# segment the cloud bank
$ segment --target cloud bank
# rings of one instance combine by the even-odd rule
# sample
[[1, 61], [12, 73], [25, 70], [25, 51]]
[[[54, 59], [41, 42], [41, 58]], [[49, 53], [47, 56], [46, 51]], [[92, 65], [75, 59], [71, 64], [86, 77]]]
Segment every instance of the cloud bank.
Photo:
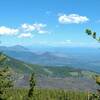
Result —
[[10, 28], [3, 26], [1, 26], [0, 29], [0, 35], [15, 35], [20, 31], [18, 29]]
[[4, 26], [0, 26], [0, 35], [6, 35], [13, 36], [17, 36], [19, 38], [30, 38], [34, 35], [33, 34], [37, 33], [38, 34], [44, 34], [49, 32], [45, 29], [47, 26], [46, 24], [39, 23], [29, 24], [25, 24], [27, 23], [23, 24], [17, 28], [15, 29], [16, 28], [12, 28]]
[[70, 15], [62, 14], [64, 15], [60, 15], [58, 19], [61, 24], [77, 24], [84, 23], [90, 20], [85, 16], [81, 16], [77, 14], [68, 14]]

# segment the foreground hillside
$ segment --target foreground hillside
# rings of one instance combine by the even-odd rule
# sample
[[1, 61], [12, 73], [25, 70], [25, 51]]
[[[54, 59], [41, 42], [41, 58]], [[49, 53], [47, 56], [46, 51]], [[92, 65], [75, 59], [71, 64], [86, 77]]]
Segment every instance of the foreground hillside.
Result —
[[[86, 92], [80, 92], [76, 91], [78, 92], [72, 91], [67, 91], [55, 89], [35, 89], [34, 93], [35, 93], [34, 97], [32, 97], [34, 98], [29, 100], [89, 100], [90, 96], [90, 93]], [[8, 90], [6, 94], [8, 98], [7, 100], [27, 100], [27, 97], [28, 89], [10, 89], [12, 90]], [[99, 99], [94, 99], [97, 100]]]
[[[75, 69], [70, 67], [46, 66], [44, 66], [28, 64], [24, 62], [14, 59], [3, 54], [1, 54], [0, 57], [2, 63], [2, 58], [3, 60], [4, 58], [3, 63], [0, 64], [0, 68], [9, 67], [8, 75], [6, 76], [9, 76], [9, 71], [11, 75], [12, 80], [13, 79], [14, 87], [13, 89], [13, 85], [11, 88], [5, 88], [3, 93], [0, 98], [5, 97], [3, 98], [8, 98], [4, 100], [88, 100], [91, 96], [90, 97], [91, 93], [96, 92], [96, 87], [95, 80], [93, 84], [92, 76], [96, 75], [97, 73], [86, 70], [79, 69]], [[31, 82], [30, 80], [29, 82], [30, 76], [30, 74], [33, 72], [33, 70], [36, 76], [34, 77], [36, 81], [36, 85], [34, 85], [33, 95], [32, 95], [30, 99], [27, 99], [28, 97], [29, 90], [32, 88], [29, 89], [29, 84], [31, 83], [30, 87], [33, 86]], [[1, 78], [3, 78], [3, 76], [2, 75], [6, 75], [7, 74], [2, 74], [1, 73]], [[3, 73], [6, 73], [6, 70], [3, 70]], [[25, 83], [27, 88], [23, 87], [25, 86]], [[5, 78], [8, 79], [10, 78]], [[2, 80], [1, 83], [2, 85]], [[99, 99], [94, 99], [97, 100]], [[34, 82], [33, 80], [32, 82]], [[1, 98], [0, 100], [2, 100]]]
[[57, 67], [59, 66], [44, 66], [32, 64], [29, 64], [15, 59], [11, 57], [7, 56], [7, 60], [3, 66], [0, 66], [2, 68], [6, 66], [7, 67], [11, 68], [11, 69], [13, 72], [13, 76], [15, 80], [15, 87], [28, 87], [29, 85], [29, 78], [31, 73], [34, 72], [36, 76], [37, 86], [37, 87], [42, 88], [50, 88], [61, 89], [59, 88], [64, 89], [71, 90], [75, 89], [73, 90], [85, 91], [89, 90], [90, 91], [95, 91], [97, 87], [97, 85], [96, 85], [94, 80], [92, 78], [93, 76], [97, 74], [97, 73], [86, 70], [78, 69], [73, 68], [65, 66]]

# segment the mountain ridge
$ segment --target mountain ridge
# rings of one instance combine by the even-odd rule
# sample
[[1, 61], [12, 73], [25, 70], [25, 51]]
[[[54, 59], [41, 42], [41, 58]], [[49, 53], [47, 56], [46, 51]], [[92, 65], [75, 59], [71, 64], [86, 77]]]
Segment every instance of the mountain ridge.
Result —
[[[34, 72], [38, 75], [40, 76], [43, 75], [43, 76], [58, 77], [58, 76], [61, 77], [74, 76], [78, 76], [79, 73], [81, 77], [83, 72], [89, 72], [94, 73], [96, 72], [87, 71], [89, 70], [78, 69], [66, 66], [58, 67], [60, 66], [46, 66], [34, 64], [30, 64], [22, 61], [20, 61], [8, 56], [7, 57], [6, 55], [7, 59], [3, 66], [1, 65], [0, 67], [3, 68], [5, 66], [12, 68], [16, 73], [25, 74], [29, 74], [33, 72]], [[74, 75], [75, 74], [77, 75]]]
[[3, 47], [1, 48], [0, 46], [0, 51], [2, 51], [6, 54], [11, 57], [28, 63], [35, 64], [43, 65], [48, 66], [48, 65], [53, 66], [70, 66], [74, 68], [78, 68], [85, 69], [98, 72], [99, 74], [100, 72], [100, 66], [99, 68], [100, 64], [100, 60], [99, 60], [100, 58], [98, 54], [100, 53], [100, 50], [99, 49], [91, 48], [59, 48], [54, 50], [56, 51], [50, 51], [38, 52], [34, 52], [34, 49], [33, 51], [29, 49], [25, 49], [24, 51], [24, 47], [22, 50], [18, 49], [17, 51], [17, 49], [12, 51], [12, 49], [3, 49], [3, 50], [1, 49], [5, 47]]

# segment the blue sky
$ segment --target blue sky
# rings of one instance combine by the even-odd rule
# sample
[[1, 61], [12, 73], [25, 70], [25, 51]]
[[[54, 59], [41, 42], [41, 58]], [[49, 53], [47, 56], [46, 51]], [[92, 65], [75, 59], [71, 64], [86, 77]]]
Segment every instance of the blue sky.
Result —
[[92, 46], [94, 47], [99, 46], [99, 43], [98, 43], [94, 40], [86, 35], [83, 31], [87, 28], [93, 29], [92, 30], [97, 32], [98, 36], [100, 35], [100, 10], [100, 0], [0, 0], [0, 35], [1, 45], [5, 45], [9, 46], [16, 45], [23, 45], [28, 46], [40, 45], [59, 46]]

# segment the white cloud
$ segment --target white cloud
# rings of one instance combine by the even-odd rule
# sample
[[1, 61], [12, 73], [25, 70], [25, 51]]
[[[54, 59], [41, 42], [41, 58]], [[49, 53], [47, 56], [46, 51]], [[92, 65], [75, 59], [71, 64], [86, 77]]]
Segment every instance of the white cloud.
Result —
[[27, 24], [23, 24], [22, 27], [25, 31], [34, 31], [35, 29], [36, 28], [32, 25]]
[[27, 32], [31, 32], [35, 31], [41, 34], [46, 33], [47, 33], [47, 31], [43, 29], [48, 25], [44, 24], [38, 23], [40, 24], [36, 23], [34, 24], [24, 24], [20, 27], [22, 27], [22, 31]]
[[17, 28], [15, 29], [16, 28], [12, 28], [4, 26], [0, 26], [0, 35], [14, 35], [15, 37], [15, 35], [19, 38], [29, 38], [33, 37], [33, 33], [36, 32], [34, 33], [41, 34], [47, 33], [49, 32], [45, 30], [45, 29], [47, 25], [46, 24], [38, 23], [35, 23], [31, 24], [23, 24]]
[[17, 29], [10, 28], [3, 26], [1, 26], [0, 29], [0, 35], [15, 35], [20, 31]]
[[44, 24], [40, 24], [42, 23], [38, 24], [37, 23], [32, 25], [38, 30], [42, 29], [40, 28], [44, 28], [48, 25]]
[[83, 23], [89, 21], [89, 19], [85, 16], [81, 16], [77, 14], [68, 14], [70, 15], [63, 14], [65, 15], [60, 15], [58, 19], [61, 24], [75, 24], [73, 23], [78, 24]]
[[39, 30], [38, 33], [41, 34], [50, 33], [47, 31], [43, 30]]
[[23, 33], [19, 35], [18, 38], [31, 38], [32, 36], [32, 34], [30, 33]]

